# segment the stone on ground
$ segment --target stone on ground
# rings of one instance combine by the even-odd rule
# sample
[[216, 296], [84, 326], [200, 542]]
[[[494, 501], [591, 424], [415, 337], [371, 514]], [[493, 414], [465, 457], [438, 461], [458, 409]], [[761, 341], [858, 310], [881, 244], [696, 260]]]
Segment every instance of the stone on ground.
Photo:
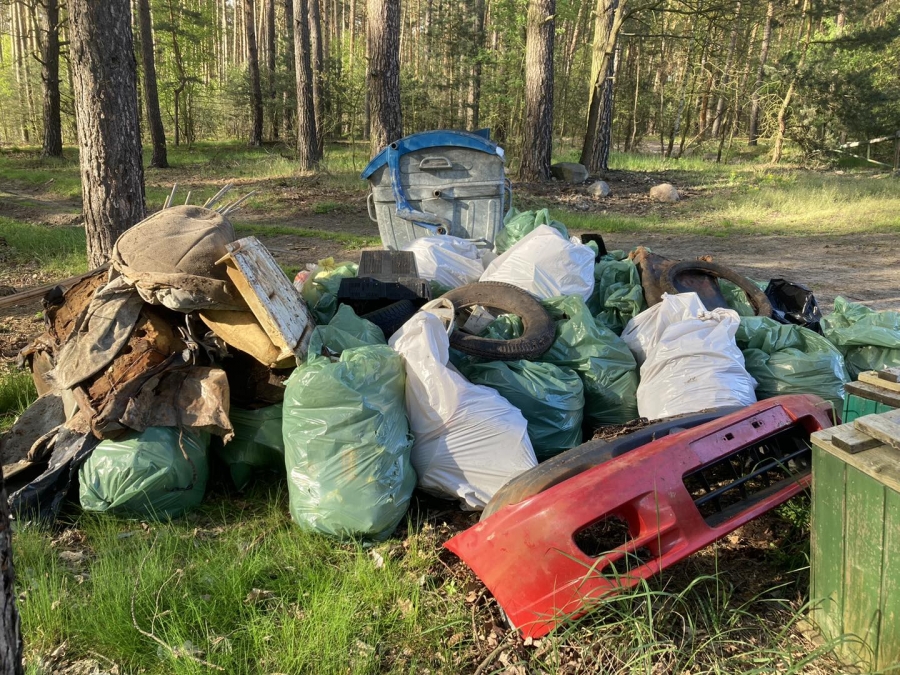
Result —
[[588, 179], [588, 171], [584, 166], [578, 163], [568, 162], [554, 164], [550, 167], [551, 175], [557, 179], [572, 183], [581, 183]]
[[593, 197], [604, 198], [610, 194], [610, 186], [604, 181], [600, 180], [593, 183], [587, 189], [587, 193]]
[[673, 203], [679, 201], [679, 194], [677, 189], [670, 183], [665, 183], [651, 187], [649, 194], [655, 201], [667, 203]]

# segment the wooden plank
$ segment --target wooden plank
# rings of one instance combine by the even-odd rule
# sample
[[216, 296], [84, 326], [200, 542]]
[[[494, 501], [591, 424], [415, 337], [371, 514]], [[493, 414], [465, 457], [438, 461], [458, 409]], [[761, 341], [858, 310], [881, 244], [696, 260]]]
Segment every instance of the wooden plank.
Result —
[[884, 544], [881, 596], [881, 630], [876, 668], [887, 669], [891, 666], [900, 663], [900, 493], [887, 489], [885, 493]]
[[890, 382], [896, 383], [900, 383], [900, 368], [895, 367], [893, 368], [887, 368], [877, 372], [880, 379]]
[[[867, 415], [856, 419], [853, 424], [862, 433], [877, 439], [895, 449], [900, 450], [900, 409], [889, 412], [872, 415]], [[900, 462], [900, 455], [897, 460]]]
[[44, 285], [23, 290], [11, 295], [0, 298], [0, 309], [22, 305], [41, 298], [48, 292], [57, 286], [62, 286], [64, 291], [76, 283], [100, 271], [109, 268], [108, 263], [99, 268]]
[[227, 274], [274, 345], [281, 350], [279, 360], [292, 354], [301, 359], [305, 358], [312, 330], [316, 323], [297, 289], [293, 286], [267, 249], [254, 237], [247, 237], [227, 245], [229, 253], [218, 262], [225, 263]]
[[900, 454], [893, 448], [883, 445], [855, 454], [850, 454], [838, 448], [817, 433], [812, 435], [814, 445], [829, 454], [835, 456], [847, 464], [872, 477], [880, 483], [900, 492]]
[[813, 451], [812, 484], [811, 546], [811, 617], [818, 626], [827, 640], [837, 639], [843, 632], [843, 574], [845, 533], [844, 508], [846, 463], [814, 446]]
[[879, 439], [871, 437], [855, 428], [853, 424], [845, 424], [840, 426], [832, 428], [831, 443], [837, 447], [851, 454], [874, 448], [882, 444]]
[[858, 381], [895, 392], [900, 393], [900, 383], [883, 378], [880, 372], [872, 371], [867, 371], [859, 374]]
[[845, 391], [847, 395], [855, 395], [861, 398], [879, 402], [894, 408], [900, 408], [900, 394], [895, 393], [879, 386], [878, 387], [862, 382], [853, 382], [845, 385]]
[[845, 547], [843, 621], [844, 633], [859, 639], [845, 641], [836, 649], [850, 664], [859, 661], [872, 666], [879, 647], [878, 641], [881, 601], [880, 596], [883, 556], [884, 487], [853, 467], [848, 467], [846, 476], [845, 511], [846, 524], [845, 533]]

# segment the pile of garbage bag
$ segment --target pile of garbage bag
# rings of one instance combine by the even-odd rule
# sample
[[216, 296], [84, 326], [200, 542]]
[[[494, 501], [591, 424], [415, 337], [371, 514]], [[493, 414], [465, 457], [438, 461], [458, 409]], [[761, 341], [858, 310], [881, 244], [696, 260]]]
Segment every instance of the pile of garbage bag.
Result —
[[13, 508], [19, 518], [55, 519], [74, 489], [83, 509], [128, 518], [175, 518], [199, 506], [212, 476], [225, 475], [231, 484], [216, 489], [245, 490], [274, 475], [287, 482], [292, 520], [304, 529], [339, 538], [381, 540], [403, 523], [416, 488], [478, 511], [513, 478], [588, 441], [603, 427], [721, 408], [747, 407], [760, 399], [791, 393], [815, 393], [840, 408], [846, 383], [862, 371], [900, 365], [900, 312], [878, 312], [838, 297], [833, 314], [823, 316], [809, 288], [779, 278], [761, 285], [708, 260], [674, 261], [640, 246], [627, 253], [584, 244], [546, 211], [512, 212], [490, 246], [447, 234], [415, 237], [399, 251], [364, 251], [359, 263], [327, 259], [309, 263], [291, 283], [263, 245], [253, 237], [237, 240], [225, 208], [168, 207], [121, 235], [109, 265], [44, 298], [45, 331], [20, 353], [20, 364], [30, 369], [41, 397], [1, 440]]

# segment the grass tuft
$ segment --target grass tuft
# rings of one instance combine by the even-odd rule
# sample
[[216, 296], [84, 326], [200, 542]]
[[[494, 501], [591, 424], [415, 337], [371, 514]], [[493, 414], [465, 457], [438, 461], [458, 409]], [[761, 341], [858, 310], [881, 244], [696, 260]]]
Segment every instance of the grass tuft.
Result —
[[0, 261], [5, 257], [13, 264], [25, 264], [34, 263], [49, 274], [68, 276], [87, 271], [86, 248], [86, 240], [83, 228], [77, 227], [52, 228], [21, 222], [0, 216], [0, 239], [6, 243], [0, 249]]
[[30, 373], [12, 368], [0, 368], [0, 433], [12, 426], [15, 420], [38, 396]]

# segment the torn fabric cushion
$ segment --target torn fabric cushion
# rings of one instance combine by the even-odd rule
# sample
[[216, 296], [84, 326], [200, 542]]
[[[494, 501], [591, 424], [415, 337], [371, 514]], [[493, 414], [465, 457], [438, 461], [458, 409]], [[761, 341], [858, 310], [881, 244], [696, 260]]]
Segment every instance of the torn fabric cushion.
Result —
[[185, 205], [162, 210], [142, 221], [122, 234], [116, 242], [112, 256], [112, 263], [115, 269], [134, 284], [143, 299], [150, 304], [162, 305], [177, 311], [188, 312], [202, 308], [235, 309], [243, 304], [234, 294], [221, 266], [217, 267], [215, 262], [227, 254], [226, 245], [235, 239], [234, 229], [230, 222], [218, 212], [201, 207]]

